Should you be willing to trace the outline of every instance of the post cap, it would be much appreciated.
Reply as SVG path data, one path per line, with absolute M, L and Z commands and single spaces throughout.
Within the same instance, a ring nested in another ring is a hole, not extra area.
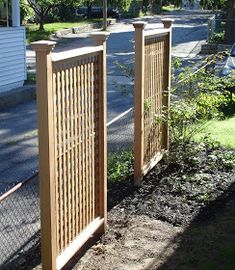
M 175 20 L 170 18 L 164 18 L 166 19 L 162 19 L 161 21 L 163 24 L 165 29 L 166 28 L 171 28 L 173 23 Z
M 54 48 L 56 44 L 56 42 L 47 40 L 39 40 L 41 41 L 32 42 L 31 44 L 32 48 L 36 51 L 44 51 L 49 53 Z
M 145 28 L 147 25 L 147 23 L 143 21 L 137 21 L 133 23 L 134 28 L 137 29 L 135 28 L 145 29 Z
M 95 32 L 91 34 L 91 35 L 93 39 L 96 43 L 97 44 L 102 45 L 108 38 L 110 34 L 109 32 L 104 32 L 105 31 L 101 32 Z

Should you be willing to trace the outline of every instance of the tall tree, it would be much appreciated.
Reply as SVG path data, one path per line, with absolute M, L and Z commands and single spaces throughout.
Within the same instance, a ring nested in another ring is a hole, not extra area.
M 227 5 L 226 20 L 225 31 L 225 35 L 224 42 L 228 44 L 233 44 L 235 41 L 235 0 L 227 0 Z
M 82 1 L 78 0 L 27 0 L 28 4 L 34 11 L 37 18 L 39 22 L 39 29 L 43 31 L 44 27 L 45 20 L 50 10 L 55 7 L 61 4 L 69 5 L 73 4 L 72 5 L 78 4 Z

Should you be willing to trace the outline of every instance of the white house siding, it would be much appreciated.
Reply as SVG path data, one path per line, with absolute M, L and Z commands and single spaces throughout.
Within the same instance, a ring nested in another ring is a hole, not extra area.
M 10 90 L 14 88 L 22 86 L 26 77 L 25 51 L 25 27 L 2 27 L 0 30 L 0 93 Z

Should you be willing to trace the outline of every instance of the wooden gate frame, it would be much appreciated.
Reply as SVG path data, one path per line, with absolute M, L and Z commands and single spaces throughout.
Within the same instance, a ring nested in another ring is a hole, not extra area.
M 153 35 L 157 37 L 167 33 L 169 34 L 169 45 L 167 51 L 168 55 L 167 86 L 167 90 L 164 94 L 163 103 L 166 109 L 166 118 L 168 119 L 169 115 L 170 99 L 171 69 L 171 57 L 172 35 L 172 23 L 175 21 L 172 19 L 161 19 L 165 29 L 160 29 L 145 31 L 144 30 L 146 27 L 147 23 L 142 21 L 133 23 L 135 30 L 135 76 L 134 113 L 134 155 L 135 159 L 134 164 L 134 184 L 138 187 L 141 183 L 143 176 L 150 170 L 159 162 L 162 157 L 162 153 L 155 157 L 150 161 L 148 166 L 144 169 L 144 146 L 143 142 L 144 138 L 144 85 L 145 63 L 145 36 Z M 164 124 L 162 148 L 165 150 L 169 150 L 169 129 L 166 121 Z
M 36 81 L 38 110 L 39 146 L 39 164 L 40 186 L 41 227 L 41 240 L 42 262 L 43 270 L 58 270 L 62 268 L 79 250 L 92 236 L 104 234 L 107 224 L 107 172 L 107 150 L 106 127 L 106 49 L 106 43 L 109 33 L 103 32 L 92 34 L 96 46 L 103 46 L 103 51 L 100 59 L 103 64 L 103 69 L 100 74 L 100 89 L 99 98 L 102 104 L 99 109 L 99 134 L 100 142 L 99 140 L 100 163 L 102 165 L 99 171 L 99 177 L 104 180 L 99 182 L 99 195 L 100 215 L 101 219 L 95 224 L 84 230 L 80 235 L 76 242 L 77 246 L 65 253 L 58 263 L 57 244 L 56 239 L 57 235 L 56 220 L 55 172 L 55 164 L 54 121 L 53 115 L 54 111 L 53 96 L 52 59 L 52 51 L 56 43 L 52 41 L 40 41 L 32 43 L 32 47 L 36 52 L 36 70 L 37 68 Z

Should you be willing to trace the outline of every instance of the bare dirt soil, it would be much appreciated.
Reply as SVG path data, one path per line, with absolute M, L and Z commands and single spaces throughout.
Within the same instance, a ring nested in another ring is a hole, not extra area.
M 73 269 L 90 270 L 136 270 L 173 269 L 178 270 L 203 269 L 207 270 L 214 269 L 235 269 L 235 172 L 234 168 L 235 152 L 223 149 L 204 149 L 187 160 L 187 164 L 175 162 L 161 163 L 152 170 L 145 178 L 141 187 L 134 190 L 130 182 L 110 184 L 109 189 L 109 202 L 114 205 L 121 198 L 120 203 L 113 207 L 109 213 L 109 226 L 106 233 L 97 244 L 92 247 L 75 265 Z

